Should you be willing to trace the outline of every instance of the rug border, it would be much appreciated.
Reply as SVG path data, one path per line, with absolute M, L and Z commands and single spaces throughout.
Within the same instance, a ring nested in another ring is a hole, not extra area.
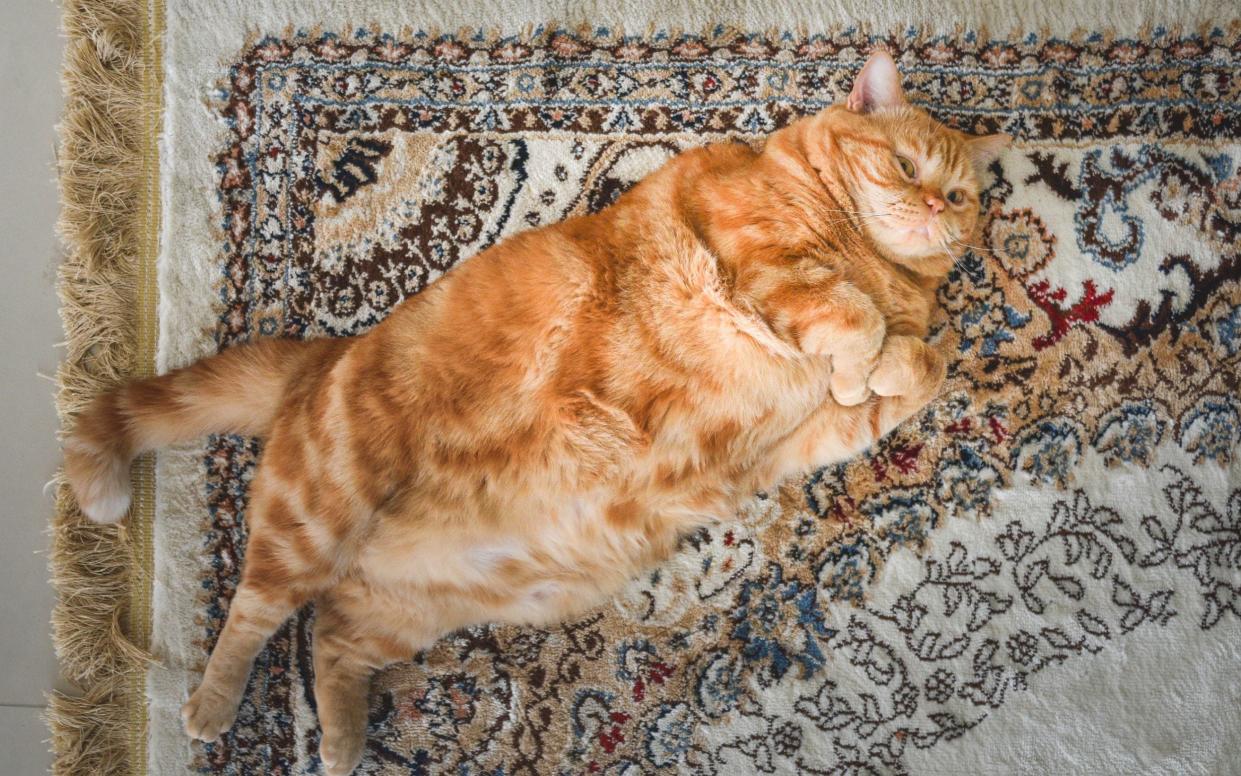
M 650 0 L 516 0 L 505 7 L 504 20 L 496 23 L 493 0 L 460 0 L 420 3 L 415 16 L 398 0 L 378 0 L 367 11 L 335 0 L 209 0 L 224 29 L 243 16 L 261 20 L 269 32 L 284 25 L 315 24 L 331 19 L 342 22 L 341 31 L 370 26 L 383 19 L 389 26 L 421 29 L 434 37 L 445 34 L 490 31 L 525 38 L 550 28 L 595 30 L 601 28 L 613 35 L 640 36 L 655 33 L 707 32 L 721 25 L 755 32 L 811 34 L 854 28 L 868 34 L 910 29 L 930 35 L 953 34 L 969 30 L 997 39 L 1030 35 L 1068 37 L 1102 31 L 1119 38 L 1162 30 L 1168 32 L 1206 31 L 1227 26 L 1238 19 L 1238 14 L 1226 0 L 1044 0 L 1024 4 L 1002 0 L 907 0 L 879 3 L 868 0 L 698 0 L 667 3 Z M 838 20 L 824 25 L 822 19 Z
M 57 277 L 66 352 L 59 370 L 56 406 L 63 430 L 71 426 L 78 411 L 100 391 L 126 378 L 154 375 L 157 333 L 155 268 L 159 242 L 160 174 L 158 140 L 162 123 L 162 68 L 163 0 L 69 0 L 61 13 L 65 44 L 62 83 L 65 106 L 58 129 L 58 174 L 61 202 L 58 230 L 65 252 Z M 144 455 L 133 467 L 134 506 L 125 524 L 102 526 L 85 522 L 63 477 L 58 475 L 52 528 L 51 577 L 59 598 L 52 615 L 53 641 L 63 676 L 82 693 L 76 696 L 56 692 L 49 695 L 46 719 L 51 735 L 54 774 L 146 774 L 147 723 L 145 679 L 151 623 L 152 540 L 154 458 Z

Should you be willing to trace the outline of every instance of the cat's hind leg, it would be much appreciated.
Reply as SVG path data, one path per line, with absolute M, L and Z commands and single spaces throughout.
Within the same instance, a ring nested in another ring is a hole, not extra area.
M 329 598 L 317 603 L 313 641 L 314 691 L 321 730 L 320 755 L 326 776 L 347 776 L 360 762 L 364 752 L 368 706 L 367 700 L 372 674 L 382 665 L 349 626 L 348 621 L 333 608 Z
M 240 583 L 229 607 L 227 619 L 209 659 L 201 683 L 181 710 L 187 734 L 202 741 L 214 741 L 233 724 L 254 660 L 269 638 L 299 607 L 334 584 L 342 564 L 341 549 L 344 537 L 339 526 L 349 518 L 336 515 L 335 523 L 305 509 L 308 499 L 317 502 L 322 512 L 326 503 L 336 512 L 348 508 L 342 499 L 332 499 L 317 482 L 304 487 L 280 473 L 280 448 L 287 442 L 274 434 L 252 484 L 246 521 L 249 533 Z M 307 488 L 316 488 L 313 499 L 306 498 Z
M 183 707 L 181 712 L 187 734 L 193 738 L 207 742 L 214 741 L 232 726 L 254 660 L 272 634 L 306 599 L 300 596 L 289 595 L 243 578 L 233 598 L 225 625 L 213 650 L 200 684 Z
M 326 776 L 347 776 L 358 766 L 364 754 L 370 682 L 375 671 L 392 662 L 409 659 L 417 651 L 434 643 L 437 633 L 411 633 L 406 629 L 397 634 L 386 634 L 383 627 L 377 625 L 376 618 L 382 618 L 385 604 L 372 599 L 370 587 L 348 578 L 339 587 L 317 600 L 313 638 L 314 692 L 321 731 L 320 754 Z

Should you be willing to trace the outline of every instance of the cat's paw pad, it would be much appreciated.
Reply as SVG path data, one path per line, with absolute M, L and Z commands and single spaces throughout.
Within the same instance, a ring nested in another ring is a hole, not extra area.
M 189 700 L 180 710 L 186 732 L 191 738 L 206 742 L 214 742 L 233 725 L 237 712 L 238 700 L 224 697 L 201 686 L 192 695 Z
M 365 734 L 348 734 L 340 732 L 326 731 L 323 736 L 320 747 L 320 755 L 326 776 L 349 776 L 362 760 L 365 741 Z

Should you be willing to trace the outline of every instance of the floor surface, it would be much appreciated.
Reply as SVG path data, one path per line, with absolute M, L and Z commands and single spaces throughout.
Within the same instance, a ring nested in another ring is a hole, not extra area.
M 61 105 L 59 77 L 61 50 L 58 4 L 48 0 L 12 0 L 4 2 L 0 38 L 0 153 L 4 158 L 0 189 L 0 419 L 0 641 L 0 776 L 28 776 L 48 771 L 48 734 L 41 718 L 47 692 L 57 685 L 57 670 L 50 639 L 49 616 L 54 596 L 47 580 L 47 526 L 53 503 L 44 490 L 58 464 L 52 380 L 61 353 L 56 346 L 62 336 L 53 286 L 60 249 L 53 230 L 57 212 L 54 127 Z

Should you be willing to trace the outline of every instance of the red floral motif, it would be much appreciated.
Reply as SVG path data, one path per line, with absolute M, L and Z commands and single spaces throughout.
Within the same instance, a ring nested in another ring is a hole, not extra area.
M 1061 288 L 1051 289 L 1049 281 L 1042 280 L 1027 288 L 1030 298 L 1049 317 L 1052 327 L 1048 334 L 1035 338 L 1032 343 L 1035 350 L 1043 350 L 1060 341 L 1075 324 L 1096 322 L 1102 309 L 1112 302 L 1114 295 L 1114 289 L 1109 289 L 1100 295 L 1093 280 L 1084 280 L 1082 299 L 1067 308 L 1061 306 L 1067 297 L 1067 291 Z
M 990 417 L 988 423 L 997 444 L 1001 443 L 1008 437 L 1008 432 L 996 417 Z
M 853 525 L 856 516 L 859 510 L 856 502 L 854 498 L 848 495 L 844 495 L 836 500 L 828 511 L 828 517 L 847 526 Z
M 650 665 L 645 677 L 640 674 L 635 679 L 633 683 L 632 695 L 635 702 L 642 702 L 646 696 L 647 681 L 657 685 L 662 685 L 673 674 L 673 668 L 662 661 L 658 661 Z
M 916 467 L 917 463 L 917 457 L 924 447 L 921 443 L 910 446 L 896 446 L 891 454 L 892 462 L 901 473 L 906 474 L 912 473 Z
M 877 480 L 882 481 L 887 479 L 889 462 L 901 473 L 907 475 L 913 473 L 917 466 L 917 457 L 924 447 L 921 443 L 912 445 L 893 445 L 886 461 L 878 455 L 872 459 L 871 464 Z
M 613 725 L 602 730 L 598 734 L 599 743 L 608 754 L 613 753 L 617 745 L 625 740 L 625 735 L 621 727 L 630 719 L 629 715 L 622 712 L 613 712 L 608 716 Z
M 945 428 L 946 433 L 959 434 L 968 433 L 972 426 L 972 422 L 970 418 L 961 418 Z

